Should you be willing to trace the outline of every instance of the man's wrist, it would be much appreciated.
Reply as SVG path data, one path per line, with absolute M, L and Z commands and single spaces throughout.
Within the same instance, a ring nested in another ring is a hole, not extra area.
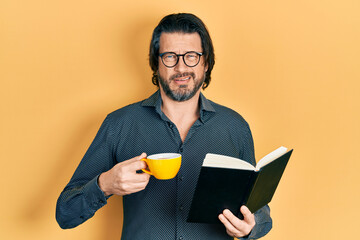
M 104 194 L 105 196 L 109 196 L 112 194 L 106 187 L 106 183 L 105 185 L 106 179 L 105 181 L 106 175 L 108 173 L 104 172 L 100 174 L 97 181 L 98 185 L 100 189 Z

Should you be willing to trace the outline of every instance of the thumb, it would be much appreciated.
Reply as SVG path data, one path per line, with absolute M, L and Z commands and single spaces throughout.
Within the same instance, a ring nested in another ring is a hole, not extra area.
M 146 153 L 142 153 L 142 154 L 133 158 L 128 160 L 128 164 L 127 164 L 130 170 L 138 170 L 144 168 L 146 168 L 147 165 L 146 162 L 142 161 L 141 160 L 147 157 L 147 155 Z
M 136 156 L 126 161 L 130 162 L 128 163 L 132 162 L 136 162 L 147 157 L 147 154 L 145 153 L 140 154 L 142 155 Z
M 143 159 L 147 157 L 147 154 L 146 153 L 142 153 L 142 154 L 134 158 L 134 159 L 139 160 Z
M 241 206 L 240 210 L 244 217 L 244 221 L 248 223 L 252 223 L 254 221 L 254 217 L 250 210 L 244 205 L 242 206 Z

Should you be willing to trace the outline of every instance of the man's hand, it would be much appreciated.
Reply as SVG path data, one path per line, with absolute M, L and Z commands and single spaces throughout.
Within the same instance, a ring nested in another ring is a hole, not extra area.
M 246 206 L 241 206 L 240 210 L 244 217 L 244 220 L 241 220 L 234 215 L 233 216 L 232 212 L 227 209 L 224 210 L 222 214 L 219 215 L 219 218 L 226 228 L 227 233 L 229 236 L 238 238 L 243 237 L 249 235 L 255 225 L 255 218 L 254 216 Z
M 113 194 L 122 196 L 137 192 L 143 190 L 147 185 L 149 181 L 150 175 L 145 173 L 136 173 L 136 171 L 147 167 L 146 163 L 140 160 L 146 157 L 146 153 L 142 153 L 141 155 L 117 164 L 113 168 L 106 172 L 102 173 L 99 177 L 98 182 L 100 189 L 104 192 L 106 196 Z

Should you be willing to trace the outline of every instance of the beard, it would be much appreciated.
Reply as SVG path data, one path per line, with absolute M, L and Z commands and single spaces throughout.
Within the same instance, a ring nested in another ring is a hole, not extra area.
M 205 72 L 198 80 L 196 77 L 195 73 L 191 72 L 183 72 L 185 73 L 175 74 L 170 77 L 168 81 L 164 80 L 165 79 L 161 77 L 159 73 L 158 74 L 158 80 L 163 90 L 168 97 L 175 101 L 182 102 L 190 99 L 196 94 L 203 84 L 205 80 Z M 179 85 L 177 89 L 173 90 L 170 87 L 170 83 L 176 78 L 185 77 L 190 75 L 194 83 L 194 87 L 191 89 L 187 84 Z

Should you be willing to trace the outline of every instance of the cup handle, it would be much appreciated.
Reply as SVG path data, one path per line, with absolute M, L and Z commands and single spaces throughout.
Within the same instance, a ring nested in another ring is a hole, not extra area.
M 151 172 L 145 169 L 141 169 L 143 172 L 148 174 L 153 175 Z M 148 159 L 141 159 L 142 162 L 143 160 L 146 164 L 148 162 L 146 160 Z

